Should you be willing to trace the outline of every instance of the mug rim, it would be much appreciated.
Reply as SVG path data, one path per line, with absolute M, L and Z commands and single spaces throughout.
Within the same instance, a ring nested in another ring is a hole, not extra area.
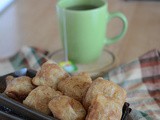
M 75 12 L 89 12 L 98 10 L 102 8 L 107 7 L 107 3 L 106 5 L 107 2 L 102 0 L 98 0 L 103 3 L 103 4 L 95 8 L 86 10 L 79 10 L 67 9 L 66 7 L 62 7 L 60 4 L 63 2 L 67 2 L 69 0 L 61 0 L 57 2 L 56 7 L 62 9 L 66 11 Z

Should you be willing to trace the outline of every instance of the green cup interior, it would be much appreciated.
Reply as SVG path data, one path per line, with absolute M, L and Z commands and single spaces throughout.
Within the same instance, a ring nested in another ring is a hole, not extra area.
M 97 8 L 101 7 L 105 5 L 105 2 L 100 0 L 60 0 L 57 5 L 57 6 L 61 8 L 66 9 L 70 7 L 76 6 L 91 5 L 96 6 L 96 8 Z

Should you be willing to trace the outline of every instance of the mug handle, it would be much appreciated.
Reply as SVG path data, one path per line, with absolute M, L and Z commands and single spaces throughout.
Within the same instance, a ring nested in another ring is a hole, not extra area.
M 120 33 L 116 36 L 112 38 L 107 38 L 107 40 L 105 40 L 106 45 L 109 45 L 114 43 L 121 39 L 125 34 L 127 30 L 128 26 L 128 22 L 127 19 L 123 13 L 119 12 L 114 12 L 116 13 L 110 13 L 109 16 L 109 21 L 108 22 L 117 17 L 118 18 L 123 22 L 123 28 L 121 32 L 122 33 Z

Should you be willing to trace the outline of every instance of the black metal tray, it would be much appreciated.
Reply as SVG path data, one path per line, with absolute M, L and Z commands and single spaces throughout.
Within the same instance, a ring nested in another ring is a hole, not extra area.
M 6 83 L 5 80 L 6 76 L 11 75 L 15 77 L 24 76 L 28 76 L 32 78 L 36 75 L 36 71 L 30 69 L 24 68 L 20 70 L 6 75 L 0 77 L 0 119 L 7 120 L 39 120 L 58 120 L 52 116 L 49 116 L 35 110 L 31 109 L 19 102 L 15 101 L 15 100 L 10 98 L 3 93 L 6 87 Z M 131 108 L 129 108 L 129 103 L 125 103 L 122 110 L 123 114 L 121 120 L 127 120 L 128 116 L 131 111 Z

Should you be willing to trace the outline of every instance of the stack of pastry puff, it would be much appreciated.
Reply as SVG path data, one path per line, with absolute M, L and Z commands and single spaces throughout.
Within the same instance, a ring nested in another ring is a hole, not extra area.
M 15 78 L 12 76 L 8 76 L 6 79 L 7 86 L 5 92 L 5 94 L 31 108 L 49 115 L 53 114 L 54 117 L 61 120 L 120 120 L 122 115 L 122 108 L 124 104 L 126 97 L 126 91 L 122 88 L 116 84 L 110 81 L 104 79 L 100 77 L 92 81 L 92 80 L 88 73 L 83 72 L 76 75 L 71 76 L 56 64 L 50 61 L 48 61 L 42 65 L 40 70 L 39 70 L 34 78 L 30 78 L 26 76 L 23 76 Z

